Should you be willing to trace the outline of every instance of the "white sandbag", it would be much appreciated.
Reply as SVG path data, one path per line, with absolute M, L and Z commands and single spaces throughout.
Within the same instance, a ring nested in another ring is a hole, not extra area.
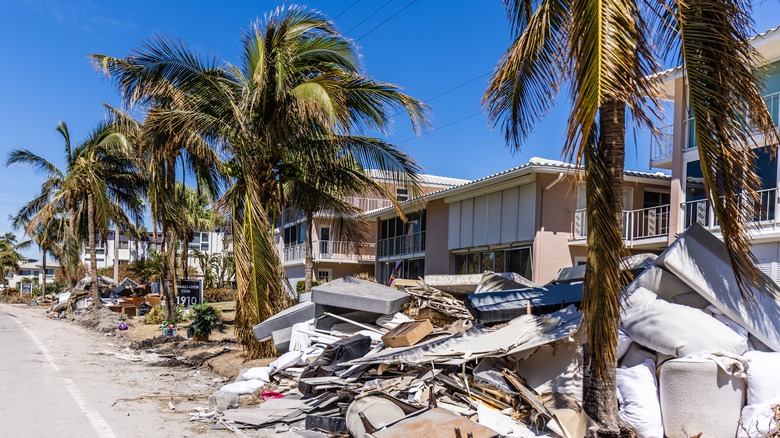
M 635 342 L 657 352 L 677 357 L 698 356 L 708 353 L 723 351 L 734 354 L 742 354 L 748 349 L 747 340 L 702 310 L 668 302 L 659 298 L 650 290 L 640 287 L 631 294 L 629 301 L 622 309 L 622 329 Z
M 655 377 L 655 365 L 653 361 L 648 359 L 643 364 L 628 368 L 618 368 L 616 372 L 619 407 L 619 414 L 621 419 L 634 428 L 639 438 L 662 438 L 664 434 L 659 401 L 657 393 L 657 385 Z
M 395 328 L 402 323 L 408 322 L 412 322 L 414 320 L 402 313 L 392 313 L 394 314 L 384 315 L 380 316 L 376 321 L 376 324 L 381 327 L 391 330 Z
M 749 351 L 743 355 L 749 360 L 746 372 L 748 389 L 747 394 L 747 405 L 757 405 L 766 403 L 775 400 L 780 400 L 780 353 L 772 352 Z
M 289 351 L 278 358 L 269 364 L 270 371 L 275 372 L 283 370 L 293 366 L 300 365 L 304 365 L 302 359 L 304 355 L 303 351 Z
M 248 380 L 259 380 L 267 383 L 271 381 L 270 375 L 272 371 L 271 367 L 268 366 L 264 367 L 254 367 L 249 369 L 242 374 L 243 379 Z
M 259 389 L 263 388 L 266 382 L 258 379 L 252 379 L 243 381 L 230 383 L 223 386 L 219 391 L 229 392 L 241 395 L 246 394 L 251 394 Z
M 780 404 L 780 398 L 772 402 L 756 405 L 751 405 L 745 406 L 742 410 L 742 423 L 738 430 L 737 438 L 755 438 L 773 436 L 778 432 L 778 423 L 775 419 L 774 405 Z
M 631 338 L 622 330 L 618 330 L 618 338 L 617 355 L 617 359 L 620 360 L 626 353 L 633 342 Z

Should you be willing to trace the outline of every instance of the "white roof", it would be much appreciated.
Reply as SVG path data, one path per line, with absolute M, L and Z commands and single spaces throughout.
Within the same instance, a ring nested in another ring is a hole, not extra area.
M 420 174 L 418 177 L 420 184 L 430 186 L 452 187 L 469 182 L 469 180 L 434 175 L 426 174 Z M 387 176 L 387 172 L 376 169 L 367 169 L 367 174 L 374 179 L 379 180 L 387 180 L 391 179 Z

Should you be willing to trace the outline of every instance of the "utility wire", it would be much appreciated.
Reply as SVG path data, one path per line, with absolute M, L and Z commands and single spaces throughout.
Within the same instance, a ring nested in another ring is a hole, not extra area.
M 408 4 L 398 11 L 389 17 L 361 36 L 354 41 L 360 41 L 360 40 L 368 35 L 384 24 L 388 21 L 396 16 L 408 8 L 418 0 L 413 0 Z
M 441 130 L 459 123 L 482 114 L 484 112 L 480 111 L 475 113 L 457 120 L 433 129 L 425 133 L 425 135 Z M 420 138 L 415 136 L 406 139 L 401 141 L 394 144 L 401 144 Z
M 361 0 L 357 0 L 354 2 L 341 12 L 331 19 L 333 20 L 337 19 L 349 10 L 359 2 Z
M 390 4 L 393 0 L 388 1 L 373 12 L 362 20 L 347 31 L 346 30 L 345 34 L 351 33 L 350 32 L 358 27 L 385 7 Z

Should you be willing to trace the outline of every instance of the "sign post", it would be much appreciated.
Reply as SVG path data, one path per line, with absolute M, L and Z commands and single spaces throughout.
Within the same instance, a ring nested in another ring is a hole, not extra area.
M 188 308 L 194 305 L 203 303 L 203 279 L 191 279 L 189 280 L 178 280 L 177 285 L 176 304 Z
M 23 293 L 31 294 L 32 292 L 32 283 L 28 283 L 24 282 L 26 283 L 20 283 L 20 292 Z

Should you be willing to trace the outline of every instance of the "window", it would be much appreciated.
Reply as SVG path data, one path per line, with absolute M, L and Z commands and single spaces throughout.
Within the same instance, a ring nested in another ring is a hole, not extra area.
M 332 269 L 318 269 L 317 274 L 317 281 L 321 283 L 330 281 L 332 277 Z
M 453 255 L 453 271 L 457 274 L 472 274 L 484 272 L 486 270 L 497 272 L 514 272 L 530 279 L 532 274 L 531 267 L 531 252 L 530 247 L 515 249 L 508 249 L 475 253 L 457 254 Z
M 305 242 L 306 232 L 306 223 L 304 222 L 302 223 L 293 225 L 284 229 L 284 235 L 283 235 L 285 246 L 290 246 L 300 244 Z
M 330 254 L 331 252 L 330 231 L 330 227 L 321 227 L 319 235 L 319 248 L 320 254 Z
M 419 259 L 406 259 L 401 261 L 398 270 L 395 274 L 395 278 L 412 279 L 417 279 L 425 275 L 425 260 L 421 258 Z M 387 284 L 396 266 L 397 261 L 384 262 L 381 274 L 383 283 Z
M 407 214 L 408 222 L 404 223 L 400 218 L 392 218 L 387 220 L 381 221 L 380 227 L 379 256 L 381 257 L 419 252 L 425 251 L 426 211 L 424 210 L 420 212 L 415 212 Z
M 206 252 L 208 252 L 210 248 L 209 241 L 209 232 L 194 232 L 192 241 L 189 242 L 188 248 L 191 250 L 196 250 Z
M 408 194 L 408 189 L 404 188 L 397 188 L 396 191 L 396 200 L 400 202 L 405 201 L 409 199 Z
M 121 250 L 125 250 L 129 249 L 129 242 L 127 241 L 119 241 L 119 249 Z

